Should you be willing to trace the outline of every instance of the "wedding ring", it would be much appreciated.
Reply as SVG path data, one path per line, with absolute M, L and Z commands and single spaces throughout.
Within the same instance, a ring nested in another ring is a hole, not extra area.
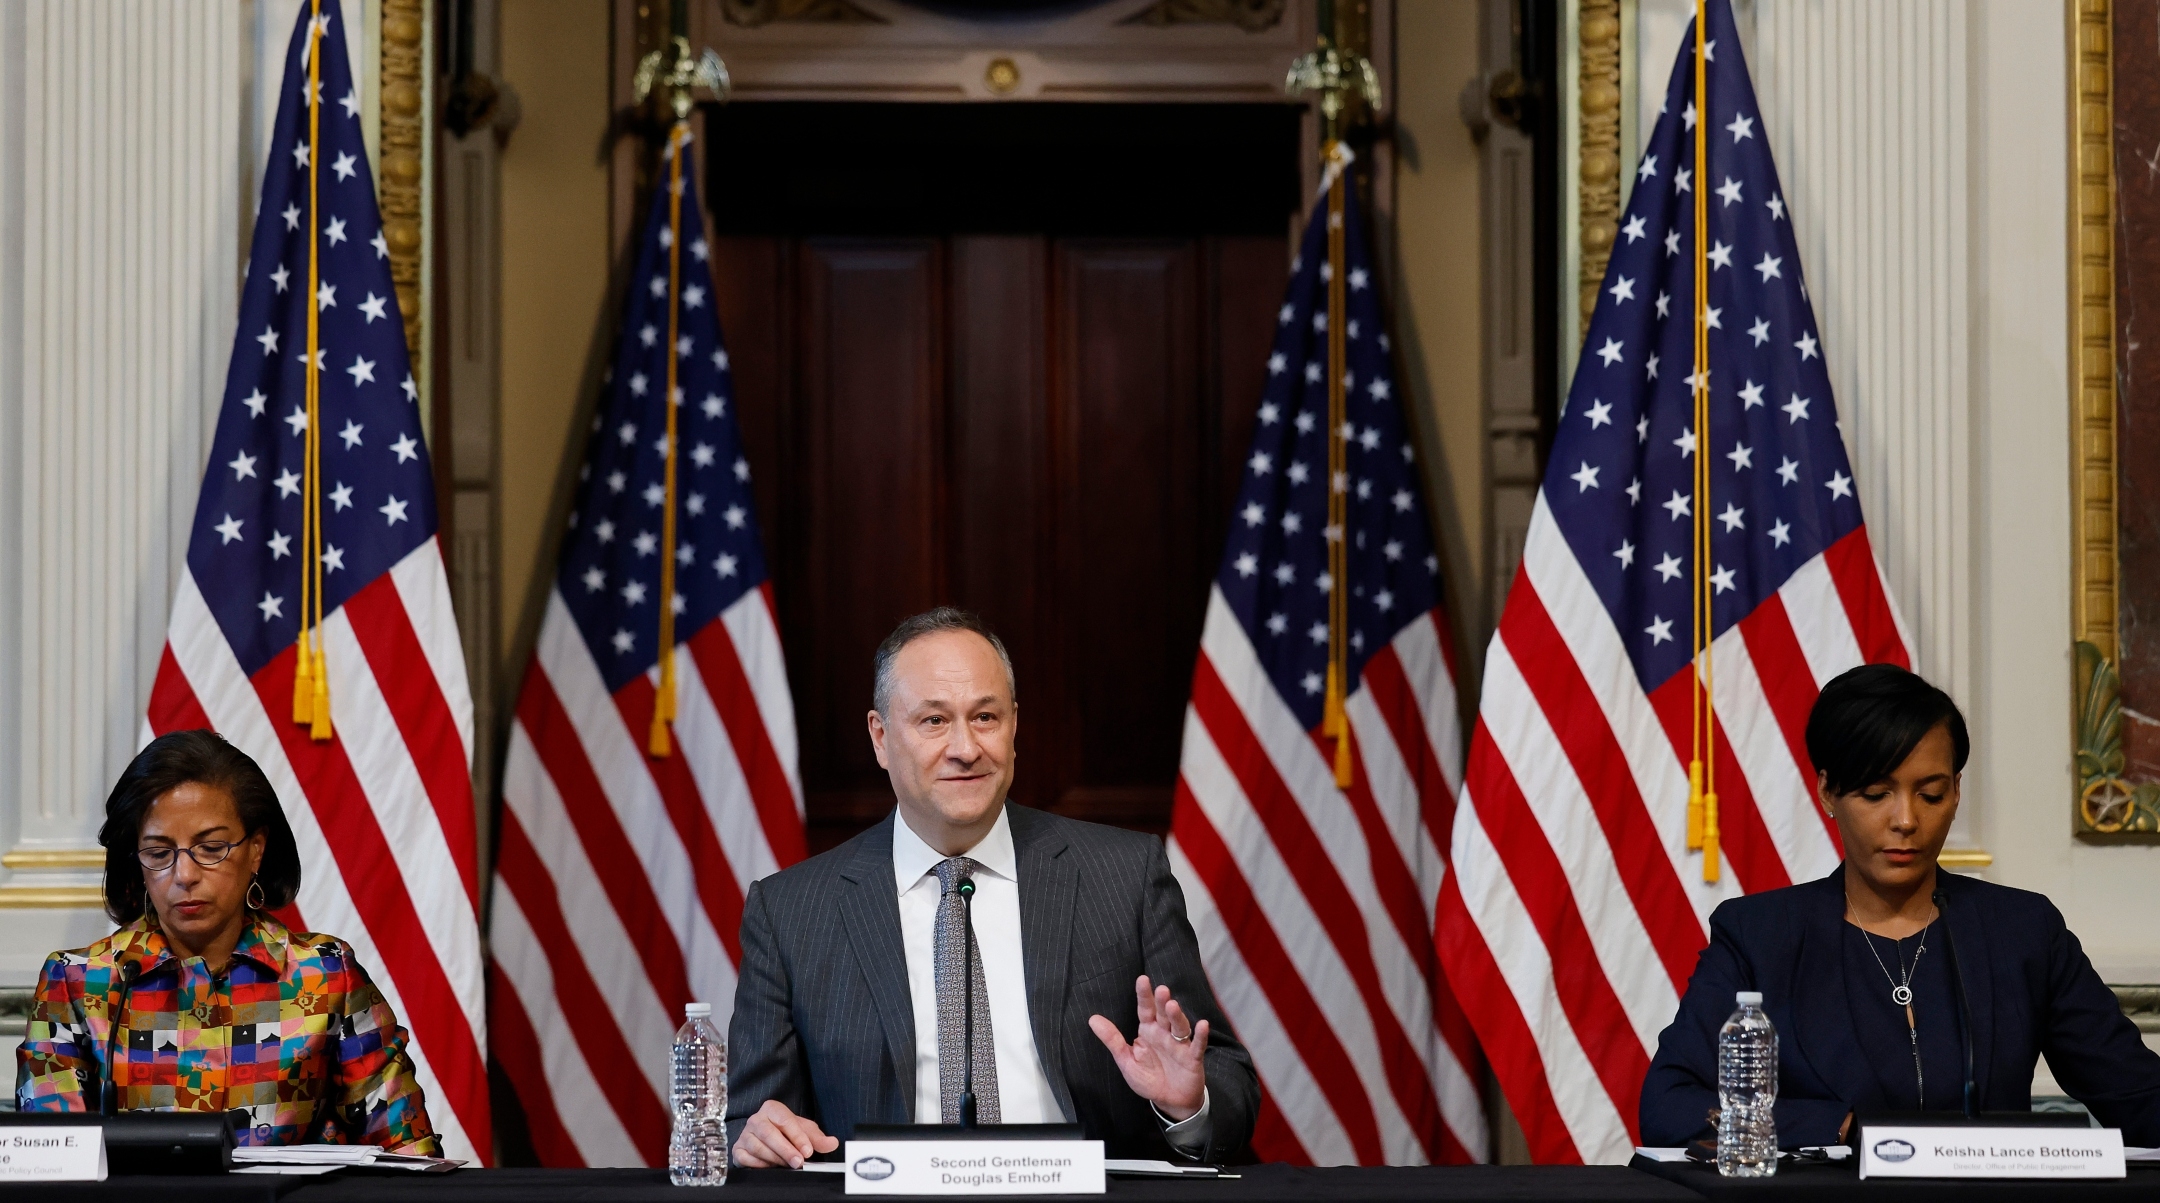
M 1171 1039 L 1175 1042 L 1183 1043 L 1190 1042 L 1193 1038 L 1192 1032 L 1188 1032 L 1185 1036 L 1178 1036 L 1172 1032 Z

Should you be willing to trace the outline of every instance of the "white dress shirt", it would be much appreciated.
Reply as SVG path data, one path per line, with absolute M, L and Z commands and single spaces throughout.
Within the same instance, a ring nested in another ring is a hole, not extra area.
M 1002 812 L 990 833 L 965 855 L 979 863 L 972 916 L 990 1011 L 1001 1121 L 1005 1123 L 1058 1123 L 1066 1121 L 1041 1063 L 1027 1006 L 1015 852 L 1008 819 Z M 893 849 L 900 918 L 913 1009 L 917 1052 L 916 1122 L 939 1123 L 942 1112 L 934 951 L 935 918 L 942 891 L 933 869 L 946 858 L 924 842 L 898 814 L 894 823 Z
M 1068 1122 L 1043 1068 L 1028 1008 L 1021 933 L 1017 859 L 1008 817 L 1002 809 L 994 827 L 977 845 L 961 854 L 978 863 L 972 918 L 989 1006 L 997 1070 L 1000 1119 L 1007 1124 Z M 946 858 L 912 830 L 903 814 L 895 813 L 892 844 L 898 904 L 914 1021 L 917 1054 L 915 1116 L 917 1123 L 940 1123 L 942 1108 L 934 952 L 935 915 L 943 892 L 933 869 Z M 1201 1111 L 1176 1125 L 1156 1111 L 1170 1145 L 1182 1152 L 1198 1157 L 1210 1133 L 1208 1101 L 1204 1095 Z

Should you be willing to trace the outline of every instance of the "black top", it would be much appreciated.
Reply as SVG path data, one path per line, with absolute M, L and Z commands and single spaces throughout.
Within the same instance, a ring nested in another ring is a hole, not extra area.
M 1726 901 L 1711 916 L 1709 937 L 1672 1023 L 1662 1034 L 1642 1091 L 1639 1140 L 1648 1146 L 1679 1146 L 1711 1135 L 1707 1114 L 1716 1107 L 1717 1032 L 1734 1009 L 1735 991 L 1759 990 L 1779 1035 L 1778 1140 L 1783 1147 L 1834 1144 L 1847 1114 L 1912 1106 L 1918 1100 L 1910 1037 L 1886 998 L 1890 986 L 1845 917 L 1842 866 L 1823 879 Z M 2120 1127 L 2127 1145 L 2160 1146 L 2160 1056 L 2147 1048 L 2056 909 L 2043 895 L 1943 873 L 1941 913 L 1914 986 L 1930 1109 L 1962 1107 L 1963 1055 L 1949 973 L 1953 959 L 1969 1006 L 1977 1110 L 2030 1110 L 2033 1072 L 2043 1054 L 2057 1082 L 2107 1126 Z
M 1875 1070 L 1891 1111 L 1962 1110 L 1963 1046 L 1942 926 L 1938 920 L 1925 931 L 1901 941 L 1873 935 L 1848 922 L 1845 926 L 1845 995 L 1855 1031 Z M 1905 980 L 1909 969 L 1913 1022 L 1909 1025 L 1905 1007 L 1895 1004 L 1892 987 Z M 1914 1066 L 1914 1034 L 1918 1036 L 1919 1073 Z

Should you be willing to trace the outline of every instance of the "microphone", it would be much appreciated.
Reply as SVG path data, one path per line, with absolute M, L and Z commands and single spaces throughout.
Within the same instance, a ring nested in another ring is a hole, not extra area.
M 972 996 L 973 992 L 972 965 L 975 958 L 975 938 L 972 926 L 972 900 L 976 887 L 970 876 L 960 880 L 955 889 L 963 900 L 965 939 L 963 954 L 963 1080 L 959 1108 L 959 1124 L 965 1128 L 977 1127 L 977 1105 L 972 1082 L 973 1059 L 972 1054 Z
M 125 1014 L 138 971 L 137 964 L 128 964 L 120 968 L 121 986 L 118 1007 L 108 1012 L 108 1034 L 106 1040 L 100 1106 L 100 1115 L 110 1116 L 118 1113 L 115 1051 L 116 1037 L 120 1028 L 120 1018 Z
M 1939 883 L 1932 893 L 1932 900 L 1943 920 L 1953 986 L 1958 1008 L 1963 1039 L 1963 1109 L 1966 1119 L 1977 1118 L 1974 1041 L 1968 999 L 1962 977 L 1953 926 L 1947 915 L 1947 893 Z

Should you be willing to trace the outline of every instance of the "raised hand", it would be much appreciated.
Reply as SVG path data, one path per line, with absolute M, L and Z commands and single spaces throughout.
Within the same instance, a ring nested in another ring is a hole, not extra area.
M 1135 983 L 1138 1031 L 1129 1044 L 1113 1022 L 1100 1014 L 1089 1017 L 1090 1028 L 1110 1052 L 1130 1089 L 1151 1102 L 1171 1122 L 1180 1122 L 1198 1112 L 1206 1096 L 1204 1057 L 1210 1027 L 1206 1019 L 1194 1024 L 1165 986 L 1154 986 L 1144 974 Z

